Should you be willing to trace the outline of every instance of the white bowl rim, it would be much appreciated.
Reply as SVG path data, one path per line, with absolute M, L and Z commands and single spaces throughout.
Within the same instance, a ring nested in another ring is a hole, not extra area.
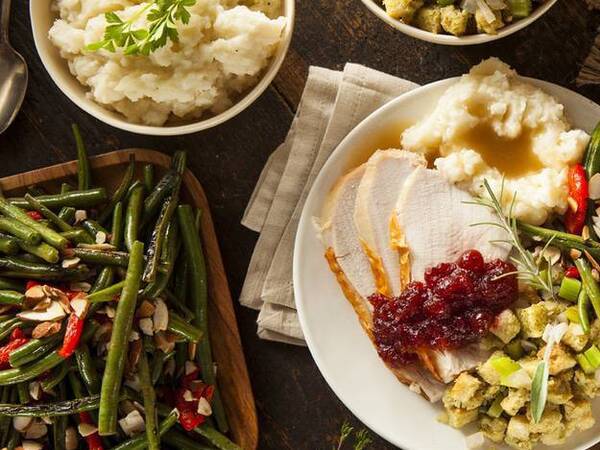
M 174 136 L 190 134 L 214 127 L 236 116 L 257 100 L 269 86 L 279 71 L 291 44 L 295 20 L 295 0 L 282 0 L 283 15 L 287 20 L 279 46 L 267 69 L 259 82 L 236 103 L 225 111 L 214 116 L 184 125 L 168 126 L 152 126 L 128 122 L 124 117 L 120 118 L 99 104 L 83 95 L 69 88 L 62 76 L 53 66 L 51 56 L 42 50 L 41 39 L 48 39 L 48 30 L 42 30 L 37 27 L 36 20 L 38 7 L 33 6 L 40 4 L 35 0 L 30 0 L 30 19 L 35 45 L 39 56 L 48 74 L 63 94 L 82 110 L 99 120 L 116 128 L 138 134 L 160 136 Z M 65 60 L 61 58 L 63 64 L 67 64 Z
M 385 114 L 389 110 L 393 110 L 396 103 L 410 97 L 419 96 L 423 92 L 441 85 L 451 86 L 453 82 L 457 81 L 462 77 L 451 77 L 426 84 L 398 96 L 391 100 L 374 111 L 361 121 L 343 138 L 330 155 L 315 179 L 304 204 L 294 242 L 293 257 L 293 290 L 299 321 L 307 346 L 316 365 L 321 375 L 337 397 L 351 413 L 370 429 L 388 442 L 406 449 L 411 449 L 411 442 L 406 440 L 400 441 L 391 437 L 386 431 L 368 419 L 358 410 L 347 403 L 337 386 L 324 368 L 325 364 L 310 334 L 305 331 L 308 327 L 304 310 L 304 302 L 299 300 L 304 295 L 301 289 L 300 276 L 300 261 L 304 259 L 304 249 L 302 246 L 303 236 L 305 229 L 301 225 L 310 219 L 307 206 L 314 202 L 313 198 L 318 195 L 315 189 L 323 172 L 331 165 L 335 164 L 336 155 L 341 152 L 360 134 L 362 128 L 381 114 Z M 534 78 L 518 76 L 523 80 L 534 84 L 539 87 L 550 86 L 555 89 L 561 90 L 599 109 L 600 105 L 576 92 L 559 85 Z M 592 447 L 600 441 L 600 436 L 598 436 L 591 445 Z
M 510 35 L 526 27 L 538 19 L 550 9 L 558 0 L 548 0 L 534 11 L 529 17 L 517 21 L 503 28 L 495 35 L 491 35 L 483 33 L 458 37 L 456 36 L 432 33 L 404 23 L 388 15 L 385 10 L 376 4 L 375 0 L 361 0 L 364 5 L 374 14 L 380 19 L 405 34 L 417 39 L 437 44 L 455 46 L 480 44 L 497 40 Z

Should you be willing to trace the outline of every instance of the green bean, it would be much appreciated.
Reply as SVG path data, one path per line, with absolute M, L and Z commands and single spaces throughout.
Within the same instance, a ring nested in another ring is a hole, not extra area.
M 117 202 L 113 209 L 113 215 L 111 233 L 111 238 L 110 242 L 114 247 L 118 249 L 121 247 L 123 239 L 123 206 L 122 202 Z
M 45 217 L 52 223 L 61 231 L 70 231 L 74 228 L 62 219 L 48 208 L 42 204 L 35 198 L 29 194 L 25 194 L 25 198 L 31 207 L 31 208 L 40 213 Z
M 21 439 L 21 436 L 19 432 L 13 427 L 11 427 L 9 431 L 9 438 L 5 448 L 8 450 L 16 450 L 17 447 Z
M 109 232 L 101 225 L 96 221 L 91 219 L 87 219 L 81 222 L 81 225 L 96 241 L 98 233 L 103 233 L 107 237 L 109 237 Z
M 205 424 L 203 424 L 192 431 L 199 434 L 202 436 L 218 449 L 221 450 L 240 450 L 242 449 L 217 430 Z
M 0 289 L 9 290 L 20 291 L 18 292 L 24 291 L 24 287 L 23 283 L 19 282 L 20 281 L 0 277 Z
M 75 247 L 77 248 L 66 249 L 65 255 L 78 257 L 82 261 L 86 263 L 100 265 L 109 265 L 114 266 L 127 267 L 129 260 L 129 253 L 109 250 L 99 250 Z
M 182 315 L 183 319 L 187 322 L 191 322 L 195 318 L 195 314 L 185 305 L 183 301 L 176 297 L 169 289 L 165 289 L 164 293 L 167 298 L 172 306 Z
M 18 397 L 19 403 L 22 405 L 29 403 L 30 399 L 29 392 L 28 383 L 24 382 L 22 383 L 18 383 L 16 386 Z
M 145 435 L 140 435 L 130 439 L 112 448 L 112 450 L 142 450 L 146 448 L 147 444 L 147 440 Z M 165 433 L 177 423 L 177 413 L 173 411 L 161 422 L 158 428 L 158 433 L 161 437 L 165 435 Z
M 160 450 L 160 437 L 158 436 L 157 423 L 156 400 L 156 395 L 150 374 L 146 352 L 142 350 L 138 364 L 138 371 L 143 401 L 145 417 L 145 431 L 147 443 L 147 448 L 150 450 Z
M 72 281 L 79 281 L 85 279 L 89 276 L 89 271 L 85 266 L 81 265 L 74 268 L 68 269 L 55 265 L 51 265 L 28 261 L 15 257 L 0 258 L 0 265 L 1 275 L 5 277 L 22 278 L 34 280 L 49 280 Z
M 142 222 L 143 225 L 147 224 L 150 220 L 158 211 L 160 209 L 164 199 L 167 198 L 180 182 L 181 176 L 185 170 L 186 158 L 185 152 L 176 152 L 172 161 L 172 167 L 161 179 L 148 196 L 144 202 L 144 208 Z
M 20 318 L 15 317 L 4 322 L 0 324 L 0 341 L 7 337 L 13 330 L 20 327 L 24 325 L 24 322 L 19 319 Z
M 176 220 L 172 219 L 167 229 L 165 239 L 165 244 L 162 249 L 162 253 L 160 261 L 161 265 L 160 267 L 166 270 L 158 272 L 154 281 L 148 284 L 144 290 L 143 295 L 149 298 L 155 298 L 161 295 L 168 283 L 174 270 L 175 260 L 179 252 L 178 225 Z
M 126 249 L 130 252 L 133 242 L 137 239 L 140 227 L 141 213 L 143 204 L 144 188 L 142 184 L 138 182 L 138 184 L 134 183 L 132 191 L 127 204 L 124 223 L 124 241 Z
M 6 217 L 0 217 L 0 230 L 18 238 L 32 245 L 38 244 L 42 238 L 40 234 L 35 230 L 14 219 Z
M 107 205 L 98 216 L 98 222 L 102 224 L 106 222 L 113 214 L 113 210 L 116 204 L 122 201 L 125 197 L 135 175 L 135 154 L 131 153 L 129 156 L 129 165 L 119 185 L 111 197 Z
M 47 192 L 41 187 L 36 185 L 32 185 L 27 188 L 27 192 L 32 195 L 36 196 L 37 195 L 43 195 Z
M 104 375 L 102 382 L 98 427 L 100 435 L 108 435 L 116 433 L 118 395 L 121 385 L 125 361 L 127 356 L 127 345 L 132 326 L 138 293 L 141 281 L 143 261 L 143 242 L 135 241 L 132 246 L 125 282 L 115 315 Z
M 88 301 L 95 303 L 100 302 L 111 301 L 115 299 L 115 297 L 120 295 L 125 285 L 125 281 L 121 281 L 111 286 L 109 286 L 101 290 L 96 291 L 92 293 L 87 296 Z
M 10 290 L 0 290 L 0 304 L 20 305 L 23 303 L 25 296 L 21 293 L 16 291 Z
M 154 165 L 150 164 L 147 164 L 143 166 L 143 181 L 147 192 L 151 192 L 153 190 L 154 186 Z
M 80 399 L 84 397 L 83 386 L 82 382 L 79 378 L 73 371 L 68 371 L 67 378 L 69 382 L 70 387 L 74 397 Z M 99 408 L 99 403 L 100 399 L 98 395 L 98 399 L 96 404 L 95 402 L 95 409 Z M 96 397 L 95 395 L 90 397 Z
M 177 335 L 189 342 L 199 342 L 203 334 L 202 330 L 184 321 L 183 319 L 173 312 L 170 312 L 169 317 L 168 327 L 168 331 Z
M 86 325 L 84 329 L 81 337 L 81 341 L 85 343 L 89 342 L 90 339 L 95 335 L 98 330 L 100 326 L 97 321 L 93 320 L 94 319 L 89 319 L 90 314 L 88 314 L 88 318 L 86 322 Z
M 60 259 L 60 254 L 58 250 L 44 242 L 36 245 L 32 245 L 28 244 L 23 241 L 17 241 L 18 246 L 24 251 L 31 254 L 36 256 L 41 259 L 49 263 L 53 264 L 57 263 Z
M 184 434 L 175 430 L 171 430 L 164 434 L 164 441 L 172 447 L 176 448 L 180 450 L 211 450 L 212 447 L 207 446 L 196 441 L 190 438 Z
M 66 450 L 66 430 L 68 422 L 68 416 L 61 416 L 55 418 L 53 422 L 53 431 L 52 435 L 53 439 L 53 450 Z M 62 382 L 59 386 L 58 400 L 64 401 L 66 397 L 66 391 L 65 387 Z
M 9 255 L 13 255 L 17 254 L 19 250 L 19 246 L 14 238 L 6 235 L 0 235 L 0 252 Z
M 64 183 L 61 183 L 60 193 L 64 194 L 65 193 L 72 191 L 75 189 L 71 184 L 67 182 L 62 182 Z
M 151 380 L 152 385 L 156 385 L 162 374 L 164 366 L 167 361 L 175 356 L 175 350 L 167 353 L 160 351 L 158 352 L 154 352 L 154 356 L 152 361 Z
M 45 355 L 57 347 L 58 343 L 62 341 L 62 334 L 57 334 L 52 336 L 41 339 L 32 339 L 23 345 L 11 352 L 9 359 L 10 365 L 13 367 L 20 367 L 38 359 Z
M 8 439 L 9 430 L 11 423 L 10 417 L 6 416 L 0 415 L 0 445 L 5 446 Z M 11 388 L 8 386 L 4 386 L 2 390 L 0 397 L 0 403 L 10 403 L 10 398 Z
M 100 390 L 100 380 L 93 360 L 90 353 L 88 346 L 84 344 L 78 347 L 75 353 L 75 358 L 80 375 L 90 394 L 97 394 Z
M 40 403 L 32 405 L 4 404 L 0 404 L 0 415 L 11 417 L 23 416 L 28 417 L 54 417 L 67 416 L 81 412 L 90 411 L 98 409 L 100 401 L 100 395 L 83 396 L 79 396 L 75 394 L 78 398 L 71 400 L 67 400 L 44 404 Z M 126 399 L 127 395 L 121 395 L 118 399 Z
M 212 369 L 213 365 L 212 353 L 208 336 L 208 318 L 207 314 L 208 300 L 206 270 L 202 246 L 196 227 L 192 208 L 188 205 L 180 205 L 177 210 L 181 233 L 188 260 L 191 277 L 191 288 L 192 310 L 195 316 L 194 325 L 204 333 L 204 339 L 199 340 L 198 349 L 198 355 L 203 377 L 207 383 L 216 386 L 216 377 Z M 216 387 L 214 398 L 214 413 L 220 430 L 225 433 L 228 429 L 227 420 L 218 389 Z
M 70 364 L 66 361 L 62 364 L 61 364 L 53 370 L 51 375 L 41 381 L 41 387 L 44 392 L 48 392 L 61 383 L 67 375 L 70 369 Z
M 583 285 L 591 302 L 597 317 L 600 317 L 600 287 L 593 277 L 591 268 L 588 262 L 582 258 L 577 258 L 574 262 L 580 274 Z
M 0 211 L 7 216 L 20 222 L 28 227 L 33 229 L 39 233 L 44 241 L 53 246 L 60 249 L 66 248 L 68 241 L 58 233 L 50 228 L 41 224 L 30 217 L 22 210 L 18 207 L 11 204 L 5 199 L 0 197 Z
M 74 228 L 73 230 L 66 232 L 61 232 L 60 234 L 67 239 L 74 242 L 84 244 L 95 244 L 95 240 L 83 229 L 79 228 Z
M 589 334 L 590 330 L 590 323 L 588 310 L 589 300 L 589 296 L 584 285 L 578 296 L 578 300 L 577 304 L 579 321 L 582 328 L 585 334 Z
M 106 190 L 101 187 L 84 190 L 78 190 L 69 192 L 62 194 L 54 194 L 38 196 L 37 200 L 50 209 L 58 209 L 62 207 L 89 208 L 93 207 L 106 201 L 107 197 Z M 22 197 L 14 197 L 8 199 L 11 205 L 23 208 L 28 208 L 28 202 Z
M 31 380 L 60 364 L 65 359 L 58 355 L 58 351 L 53 351 L 40 360 L 33 363 L 32 364 L 0 371 L 0 385 L 9 385 Z
M 93 286 L 90 292 L 95 293 L 104 289 L 108 287 L 112 284 L 114 277 L 114 267 L 110 266 L 102 269 L 98 276 L 94 282 Z
M 562 250 L 567 250 L 576 249 L 582 251 L 586 251 L 595 258 L 600 258 L 600 243 L 597 242 L 591 239 L 585 239 L 580 236 L 541 227 L 531 225 L 519 222 L 518 225 L 519 230 L 530 237 L 540 239 L 544 242 L 548 242 L 551 238 L 552 242 L 552 245 Z
M 80 190 L 89 189 L 91 182 L 91 172 L 86 148 L 80 132 L 79 128 L 76 124 L 72 124 L 72 131 L 75 139 L 77 151 L 77 160 L 78 188 Z
M 75 220 L 76 209 L 72 207 L 62 207 L 58 214 L 58 217 L 65 222 L 71 225 L 72 225 Z

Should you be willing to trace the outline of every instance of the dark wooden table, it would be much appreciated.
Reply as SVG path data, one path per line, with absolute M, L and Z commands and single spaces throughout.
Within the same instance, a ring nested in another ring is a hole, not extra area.
M 459 48 L 436 46 L 407 37 L 382 23 L 357 0 L 301 0 L 297 2 L 297 19 L 292 47 L 276 81 L 254 105 L 226 124 L 198 134 L 175 138 L 159 138 L 134 135 L 107 126 L 78 109 L 58 90 L 45 71 L 36 53 L 29 24 L 28 1 L 13 1 L 12 42 L 27 61 L 30 69 L 30 86 L 23 108 L 12 127 L 0 137 L 0 177 L 72 159 L 75 155 L 70 132 L 70 123 L 77 122 L 83 130 L 91 153 L 97 154 L 128 147 L 147 147 L 170 153 L 181 148 L 189 150 L 190 166 L 204 186 L 211 203 L 233 296 L 237 299 L 257 235 L 240 226 L 240 219 L 260 171 L 268 156 L 284 138 L 291 122 L 303 88 L 308 66 L 312 64 L 340 70 L 347 61 L 361 63 L 422 84 L 463 73 L 472 65 L 489 56 L 498 56 L 516 68 L 521 74 L 543 79 L 572 88 L 600 103 L 600 87 L 575 88 L 573 83 L 580 65 L 590 49 L 600 22 L 600 13 L 589 12 L 582 0 L 562 0 L 535 24 L 508 38 L 487 45 Z M 256 312 L 237 306 L 237 315 L 259 412 L 261 433 L 260 449 L 330 449 L 344 420 L 359 425 L 328 387 L 315 366 L 307 349 L 262 341 L 256 337 Z M 394 447 L 375 437 L 372 449 L 390 449 Z

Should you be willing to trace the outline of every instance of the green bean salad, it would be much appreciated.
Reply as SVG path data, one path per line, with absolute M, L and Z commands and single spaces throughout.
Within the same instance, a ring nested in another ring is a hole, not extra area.
M 0 198 L 0 448 L 32 450 L 47 448 L 58 450 L 145 449 L 239 449 L 227 436 L 228 424 L 219 391 L 208 333 L 206 267 L 198 230 L 201 211 L 180 202 L 180 191 L 186 163 L 185 152 L 176 152 L 170 169 L 156 182 L 154 166 L 144 165 L 140 179 L 136 175 L 136 163 L 132 155 L 119 187 L 112 193 L 96 185 L 78 128 L 74 126 L 78 156 L 77 185 L 63 184 L 60 192 L 48 192 L 33 185 L 22 198 Z

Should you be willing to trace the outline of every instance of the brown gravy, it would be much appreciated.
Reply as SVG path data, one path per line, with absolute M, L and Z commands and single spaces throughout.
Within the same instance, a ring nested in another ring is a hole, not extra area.
M 473 150 L 480 154 L 482 158 L 488 166 L 495 168 L 507 178 L 515 178 L 543 169 L 542 163 L 532 149 L 532 142 L 536 132 L 531 129 L 524 129 L 518 137 L 513 139 L 498 136 L 489 123 L 483 122 L 467 131 L 457 139 L 459 145 Z

